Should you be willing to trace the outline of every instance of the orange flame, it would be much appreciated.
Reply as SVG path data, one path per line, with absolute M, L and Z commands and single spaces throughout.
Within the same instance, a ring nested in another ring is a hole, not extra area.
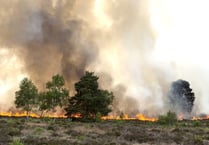
M 12 112 L 0 112 L 0 116 L 7 117 L 27 117 L 27 116 L 35 118 L 40 118 L 41 116 L 40 115 L 35 113 L 31 113 L 27 114 L 27 112 L 14 112 L 16 113 Z M 45 115 L 44 117 L 57 118 L 66 118 L 68 117 L 64 115 L 52 114 L 47 114 L 49 115 Z
M 142 114 L 137 114 L 136 116 L 138 120 L 145 121 L 149 121 L 153 122 L 157 121 L 157 118 L 154 118 L 146 117 Z
M 157 121 L 157 118 L 155 118 L 147 117 L 142 114 L 138 114 L 134 117 L 129 117 L 128 114 L 124 114 L 122 118 L 119 116 L 115 116 L 111 115 L 102 117 L 103 120 L 134 120 L 149 121 L 153 121 L 151 122 Z M 15 112 L 17 113 L 11 112 L 0 112 L 0 116 L 7 117 L 27 117 L 27 116 L 35 118 L 39 118 L 41 117 L 40 115 L 35 113 L 31 113 L 27 114 L 27 112 Z M 68 117 L 63 114 L 47 114 L 49 115 L 44 115 L 44 117 L 57 118 L 66 118 Z M 70 117 L 81 118 L 81 115 L 79 114 L 74 114 Z
M 154 122 L 158 120 L 157 118 L 152 117 L 148 117 L 140 113 L 138 114 L 136 114 L 135 117 L 129 117 L 129 115 L 128 114 L 124 114 L 121 118 L 121 116 L 108 115 L 110 116 L 103 116 L 102 119 L 105 120 L 132 120 L 149 121 Z M 0 116 L 7 117 L 27 117 L 27 116 L 35 118 L 40 118 L 41 116 L 39 114 L 35 113 L 31 113 L 27 114 L 27 112 L 0 112 Z M 63 114 L 60 114 L 53 113 L 49 114 L 43 116 L 45 117 L 56 118 L 66 118 L 68 117 Z M 193 116 L 191 120 L 200 120 L 209 119 L 209 116 L 200 116 L 202 117 Z M 80 118 L 82 117 L 81 114 L 75 114 L 71 115 L 71 117 Z M 183 115 L 179 115 L 178 118 L 178 120 L 183 120 Z
M 36 118 L 39 118 L 40 116 L 40 115 L 33 113 L 26 114 L 28 113 L 26 112 L 15 112 L 17 113 L 9 112 L 0 112 L 0 116 L 9 117 L 24 117 L 28 116 Z
M 152 122 L 157 121 L 157 118 L 155 118 L 147 117 L 142 114 L 138 114 L 134 117 L 129 117 L 128 114 L 123 114 L 125 115 L 121 118 L 120 116 L 115 116 L 111 115 L 102 117 L 103 120 L 134 120 L 147 121 L 151 121 Z
M 209 119 L 209 116 L 198 117 L 194 116 L 193 115 L 192 120 L 202 120 Z

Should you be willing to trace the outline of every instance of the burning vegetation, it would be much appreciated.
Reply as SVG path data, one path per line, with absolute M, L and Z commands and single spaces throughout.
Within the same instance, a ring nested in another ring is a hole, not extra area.
M 76 91 L 75 96 L 69 96 L 69 90 L 64 87 L 65 83 L 63 76 L 59 75 L 53 76 L 51 81 L 46 82 L 46 90 L 39 92 L 37 88 L 33 82 L 27 78 L 23 79 L 20 84 L 20 90 L 15 92 L 16 98 L 15 103 L 17 108 L 21 109 L 21 111 L 0 112 L 0 116 L 11 117 L 30 117 L 39 118 L 43 117 L 58 118 L 74 118 L 80 120 L 88 120 L 90 119 L 95 121 L 97 118 L 105 120 L 133 120 L 150 121 L 154 122 L 158 120 L 162 120 L 170 122 L 173 120 L 182 120 L 190 115 L 190 119 L 195 120 L 203 119 L 207 119 L 207 116 L 201 117 L 192 117 L 190 114 L 192 110 L 193 104 L 195 98 L 189 83 L 183 80 L 178 80 L 172 83 L 171 86 L 168 97 L 170 100 L 171 112 L 168 112 L 167 116 L 161 116 L 149 117 L 143 114 L 139 113 L 134 116 L 132 115 L 130 118 L 129 114 L 122 113 L 119 115 L 111 115 L 112 108 L 114 108 L 113 104 L 112 104 L 114 97 L 113 93 L 106 90 L 99 89 L 98 81 L 99 77 L 95 76 L 93 72 L 86 72 L 75 85 Z M 176 117 L 172 112 L 174 112 L 178 115 Z M 59 110 L 60 113 L 56 112 Z M 171 121 L 168 120 L 171 119 Z
M 7 100 L 0 104 L 6 111 L 14 104 L 8 105 L 7 101 L 14 101 L 9 96 L 13 96 L 15 88 L 4 84 L 14 84 L 14 82 L 26 77 L 16 94 L 15 103 L 16 107 L 22 109 L 22 113 L 12 112 L 2 112 L 2 116 L 16 116 L 20 115 L 37 117 L 48 116 L 95 118 L 99 112 L 104 119 L 134 119 L 156 121 L 157 116 L 170 110 L 176 113 L 179 119 L 189 118 L 192 112 L 195 96 L 188 81 L 180 80 L 173 82 L 167 97 L 167 91 L 171 81 L 176 78 L 168 76 L 173 70 L 167 70 L 168 66 L 159 67 L 160 61 L 150 59 L 150 55 L 158 49 L 153 49 L 155 44 L 155 33 L 150 21 L 154 20 L 149 10 L 149 2 L 141 1 L 130 1 L 126 0 L 106 2 L 103 0 L 93 0 L 87 3 L 79 0 L 50 0 L 46 1 L 40 0 L 35 1 L 19 0 L 12 1 L 0 1 L 0 17 L 2 20 L 0 23 L 0 59 L 4 70 L 0 74 L 1 78 L 12 77 L 12 79 L 0 79 L 1 92 L 10 92 L 11 94 L 3 93 L 1 100 Z M 92 70 L 102 78 L 97 82 L 97 76 L 92 84 L 84 83 L 86 86 L 81 83 L 77 82 L 82 76 L 85 70 Z M 120 112 L 124 112 L 124 116 L 120 118 Z M 47 82 L 50 76 L 53 76 L 51 81 Z M 63 75 L 54 76 L 54 73 L 58 73 Z M 31 91 L 21 91 L 27 88 Z M 56 114 L 57 110 L 62 113 Z M 32 80 L 26 78 L 29 76 Z
M 131 117 L 127 114 L 123 114 L 123 112 L 120 116 L 114 115 L 108 115 L 112 110 L 112 104 L 114 97 L 113 93 L 106 90 L 99 89 L 98 81 L 99 77 L 95 76 L 93 72 L 86 72 L 83 77 L 81 77 L 79 82 L 75 83 L 76 93 L 74 96 L 69 96 L 69 90 L 63 86 L 66 84 L 64 78 L 60 75 L 56 75 L 52 77 L 52 80 L 46 83 L 46 90 L 39 92 L 32 80 L 25 78 L 20 82 L 19 90 L 15 92 L 16 97 L 15 102 L 16 108 L 23 111 L 17 112 L 18 111 L 2 112 L 0 114 L 1 116 L 14 117 L 30 117 L 39 118 L 43 117 L 60 118 L 76 118 L 80 120 L 83 119 L 94 119 L 98 118 L 105 120 L 134 120 L 151 121 L 155 121 L 158 119 L 151 117 L 147 117 L 142 114 L 136 114 L 136 116 Z M 57 113 L 58 110 L 63 113 Z

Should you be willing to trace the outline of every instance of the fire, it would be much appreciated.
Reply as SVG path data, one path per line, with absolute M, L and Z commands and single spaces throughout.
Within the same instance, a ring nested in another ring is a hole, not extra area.
M 35 118 L 39 118 L 42 116 L 36 113 L 28 113 L 27 115 L 27 112 L 14 112 L 16 113 L 12 112 L 0 112 L 0 116 L 7 117 L 27 117 L 27 116 Z M 57 115 L 59 114 L 54 113 L 56 114 L 50 114 L 44 115 L 44 117 L 57 118 L 66 118 L 68 117 L 63 114 Z
M 198 117 L 194 116 L 193 115 L 192 120 L 200 120 L 209 119 L 209 116 Z
M 128 114 L 124 114 L 121 118 L 121 116 L 108 115 L 110 116 L 103 116 L 102 119 L 105 120 L 135 120 L 146 121 L 155 122 L 159 119 L 152 117 L 148 117 L 140 113 L 139 113 L 134 116 L 136 117 L 129 117 L 129 115 Z M 40 115 L 36 113 L 31 113 L 27 114 L 27 112 L 0 112 L 0 116 L 5 117 L 27 117 L 27 116 L 35 118 L 41 118 L 41 115 Z M 52 114 L 47 114 L 42 117 L 57 118 L 66 118 L 68 117 L 63 114 L 62 114 L 50 113 Z M 200 120 L 209 119 L 209 116 L 205 115 L 207 116 L 193 116 L 191 120 Z M 70 117 L 79 118 L 83 117 L 80 115 L 82 114 L 74 114 Z M 179 115 L 178 118 L 179 121 L 183 120 L 183 115 Z
M 153 121 L 151 122 L 157 121 L 157 118 L 147 117 L 145 115 L 141 114 L 136 114 L 136 116 L 134 117 L 129 117 L 129 115 L 128 114 L 124 114 L 123 117 L 110 115 L 108 116 L 103 116 L 102 119 L 105 120 L 134 120 L 149 121 Z M 31 113 L 27 114 L 27 112 L 0 112 L 0 116 L 7 117 L 27 117 L 27 116 L 35 118 L 39 118 L 42 116 L 40 115 L 35 113 Z M 63 114 L 59 114 L 59 115 L 55 113 L 56 114 L 50 114 L 44 115 L 44 117 L 57 118 L 66 118 L 68 117 Z M 81 115 L 79 114 L 74 114 L 70 117 L 81 118 Z
M 28 113 L 26 112 L 15 112 L 17 113 L 9 112 L 0 112 L 0 116 L 7 117 L 24 117 L 28 116 L 36 118 L 40 118 L 40 115 L 33 113 L 26 114 Z
M 82 117 L 81 114 L 72 114 L 71 117 L 77 118 L 81 118 Z
M 151 122 L 157 121 L 157 118 L 154 118 L 146 117 L 142 114 L 137 114 L 136 116 L 138 120 L 145 121 L 153 121 Z
M 113 119 L 118 120 L 136 120 L 145 121 L 149 121 L 153 122 L 157 121 L 157 118 L 149 117 L 144 116 L 146 115 L 140 114 L 136 114 L 136 116 L 134 117 L 129 117 L 128 114 L 124 114 L 124 116 L 123 117 L 117 116 L 115 116 L 111 115 L 102 117 L 103 120 L 115 120 Z
M 184 116 L 182 115 L 178 115 L 178 120 L 181 120 L 179 121 L 183 120 Z

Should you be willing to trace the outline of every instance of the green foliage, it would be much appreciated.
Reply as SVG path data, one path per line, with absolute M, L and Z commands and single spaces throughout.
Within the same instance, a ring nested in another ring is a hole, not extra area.
M 50 123 L 52 122 L 52 118 L 46 117 L 45 116 L 42 120 L 45 122 Z
M 198 127 L 201 126 L 201 122 L 199 120 L 195 120 L 193 124 L 194 127 Z
M 66 109 L 66 115 L 70 117 L 74 114 L 80 114 L 83 119 L 90 118 L 95 118 L 98 111 L 99 112 L 100 112 L 102 116 L 107 115 L 111 110 L 109 107 L 109 106 L 112 102 L 114 97 L 112 92 L 108 92 L 107 90 L 103 90 L 99 89 L 98 79 L 100 79 L 96 76 L 95 76 L 93 72 L 86 72 L 84 76 L 82 77 L 81 77 L 80 81 L 75 84 L 75 88 L 76 92 L 75 96 L 74 96 L 69 99 L 69 103 Z
M 102 118 L 101 120 L 102 116 L 100 112 L 97 112 L 96 117 L 95 118 L 96 122 L 101 122 L 102 120 Z
M 36 135 L 40 135 L 45 132 L 45 129 L 41 127 L 36 127 L 34 130 L 34 134 Z
M 80 135 L 76 137 L 78 140 L 82 141 L 86 139 L 86 136 L 82 135 Z
M 27 78 L 24 78 L 21 82 L 19 87 L 20 89 L 20 90 L 15 92 L 15 102 L 16 108 L 20 108 L 29 113 L 36 105 L 37 103 L 38 94 L 38 90 L 36 86 L 34 85 L 32 81 Z
M 21 133 L 20 129 L 15 127 L 9 127 L 7 128 L 8 132 L 7 131 L 8 135 L 13 136 L 20 135 Z
M 124 118 L 124 114 L 125 113 L 121 112 L 119 118 L 122 119 Z
M 166 115 L 162 115 L 158 117 L 158 123 L 168 125 L 172 125 L 176 124 L 178 120 L 177 117 L 176 113 L 174 112 L 169 112 L 171 111 L 167 112 L 167 114 Z
M 203 144 L 203 138 L 201 136 L 197 135 L 195 135 L 194 138 L 194 143 L 198 145 L 198 144 L 201 145 Z
M 25 145 L 21 142 L 20 138 L 13 138 L 12 142 L 8 144 L 11 145 Z
M 51 81 L 47 82 L 46 85 L 46 92 L 41 92 L 39 95 L 39 110 L 44 111 L 55 111 L 55 108 L 59 106 L 60 107 L 64 107 L 62 106 L 66 105 L 68 97 L 69 97 L 69 90 L 64 87 L 65 83 L 64 77 L 58 74 L 54 76 L 53 76 Z

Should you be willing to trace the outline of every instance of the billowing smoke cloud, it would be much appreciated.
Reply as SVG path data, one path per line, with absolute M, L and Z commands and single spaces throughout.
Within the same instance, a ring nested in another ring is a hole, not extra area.
M 129 112 L 140 112 L 145 113 L 148 115 L 154 115 L 168 111 L 167 107 L 164 103 L 167 99 L 166 95 L 170 84 L 174 76 L 174 72 L 169 64 L 160 63 L 156 61 L 152 54 L 155 44 L 155 33 L 150 21 L 149 5 L 149 1 L 142 0 L 138 1 L 121 0 L 119 1 L 102 1 L 102 5 L 99 12 L 103 16 L 97 19 L 102 19 L 100 24 L 103 28 L 102 39 L 97 40 L 98 48 L 104 48 L 100 50 L 99 65 L 94 69 L 98 72 L 103 72 L 110 75 L 112 79 L 112 84 L 111 89 L 113 89 L 116 95 L 118 110 L 132 114 Z
M 102 88 L 109 89 L 115 93 L 114 112 L 122 112 L 132 114 L 136 112 L 146 113 L 148 115 L 162 114 L 168 111 L 170 107 L 166 103 L 168 99 L 167 95 L 171 82 L 177 78 L 184 78 L 192 83 L 199 86 L 193 88 L 200 88 L 201 83 L 194 83 L 193 82 L 200 82 L 191 77 L 189 69 L 185 70 L 184 62 L 180 63 L 182 59 L 171 60 L 172 56 L 174 50 L 178 50 L 176 54 L 180 55 L 183 49 L 178 45 L 173 45 L 175 40 L 180 37 L 172 38 L 170 34 L 164 32 L 170 32 L 169 27 L 163 25 L 164 19 L 164 13 L 169 19 L 171 15 L 157 4 L 161 2 L 166 5 L 167 1 L 159 0 L 154 1 L 148 0 L 88 0 L 90 1 L 77 0 L 0 0 L 0 50 L 1 60 L 0 65 L 1 69 L 0 76 L 0 105 L 11 104 L 14 99 L 14 91 L 17 89 L 20 79 L 25 76 L 29 77 L 37 84 L 40 89 L 44 86 L 45 82 L 49 80 L 52 75 L 59 73 L 63 74 L 72 93 L 73 93 L 73 85 L 86 70 L 93 71 L 100 77 L 100 84 Z M 167 44 L 166 48 L 173 48 L 166 51 L 163 44 Z M 203 100 L 197 98 L 196 101 L 201 103 Z M 203 92 L 198 92 L 195 90 L 199 95 Z
M 180 115 L 189 116 L 192 110 L 194 101 L 195 99 L 195 95 L 190 87 L 190 83 L 184 80 L 177 80 L 171 84 L 171 87 L 168 95 L 171 105 L 172 112 L 173 111 Z
M 70 84 L 80 76 L 82 75 L 84 70 L 92 61 L 96 59 L 97 49 L 92 39 L 92 34 L 93 30 L 91 30 L 86 22 L 82 19 L 77 18 L 76 14 L 74 14 L 73 9 L 76 2 L 75 0 L 66 1 L 64 0 L 56 1 L 50 0 L 44 1 L 40 0 L 36 1 L 32 0 L 13 0 L 9 1 L 0 1 L 1 12 L 0 19 L 1 17 L 0 28 L 1 26 L 0 35 L 0 45 L 14 49 L 17 56 L 21 59 L 28 74 L 36 83 L 43 86 L 43 83 L 47 81 L 54 73 L 62 73 Z
M 167 67 L 163 68 L 150 58 L 151 54 L 150 52 L 154 51 L 155 35 L 150 22 L 149 7 L 148 1 L 144 0 L 138 1 L 132 0 L 108 1 L 99 0 L 84 2 L 80 0 L 49 0 L 45 1 L 41 0 L 11 0 L 9 1 L 0 1 L 0 5 L 1 9 L 0 14 L 0 46 L 4 49 L 15 55 L 18 59 L 18 63 L 22 63 L 21 71 L 33 80 L 37 84 L 39 88 L 43 88 L 45 82 L 49 80 L 51 76 L 57 73 L 63 74 L 72 93 L 74 82 L 78 80 L 85 70 L 95 71 L 100 77 L 100 83 L 103 88 L 112 90 L 115 93 L 114 112 L 122 112 L 132 114 L 139 112 L 151 115 L 166 112 L 166 107 L 164 103 L 166 99 L 165 95 L 172 77 L 172 72 Z M 6 59 L 9 59 L 9 54 Z M 15 72 L 9 75 L 16 74 Z

